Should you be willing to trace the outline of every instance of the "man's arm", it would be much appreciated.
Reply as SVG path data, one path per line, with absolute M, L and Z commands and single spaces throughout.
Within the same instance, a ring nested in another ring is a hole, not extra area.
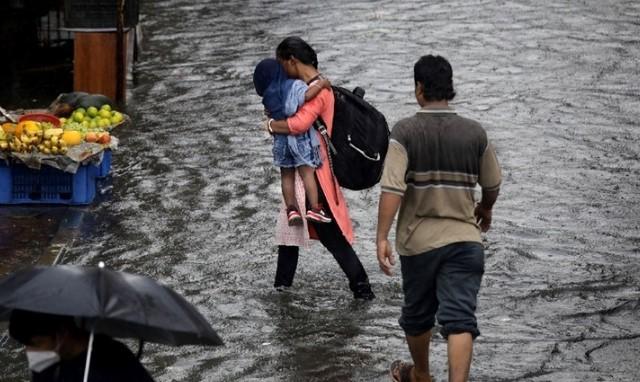
M 393 267 L 396 263 L 393 255 L 391 246 L 388 240 L 388 236 L 396 214 L 400 206 L 402 200 L 402 196 L 392 193 L 383 191 L 380 196 L 378 214 L 378 218 L 376 238 L 377 257 L 380 268 L 385 274 L 391 276 Z
M 388 236 L 395 217 L 401 204 L 406 188 L 405 176 L 408 164 L 408 157 L 405 148 L 394 138 L 392 132 L 392 137 L 387 154 L 381 179 L 381 191 L 378 213 L 378 220 L 376 237 L 377 257 L 380 268 L 384 273 L 390 276 L 395 262 L 392 251 L 392 248 L 388 240 Z
M 478 182 L 482 190 L 482 198 L 475 209 L 476 220 L 480 227 L 482 232 L 487 232 L 490 228 L 492 220 L 492 208 L 497 199 L 502 179 L 501 171 L 495 150 L 492 144 L 488 142 L 484 152 L 480 159 L 480 170 Z
M 482 189 L 482 198 L 480 202 L 476 205 L 475 212 L 476 220 L 480 226 L 482 232 L 487 232 L 490 228 L 492 220 L 492 209 L 497 199 L 499 193 L 499 189 L 488 190 Z

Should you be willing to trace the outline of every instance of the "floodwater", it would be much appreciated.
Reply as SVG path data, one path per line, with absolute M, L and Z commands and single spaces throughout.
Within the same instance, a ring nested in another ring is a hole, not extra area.
M 410 358 L 397 322 L 402 300 L 399 274 L 388 278 L 377 269 L 374 240 L 379 189 L 346 193 L 358 235 L 355 247 L 369 274 L 378 299 L 370 303 L 354 302 L 337 264 L 319 244 L 303 252 L 293 290 L 281 294 L 272 289 L 276 255 L 272 237 L 279 196 L 279 177 L 271 162 L 270 139 L 260 131 L 261 105 L 251 86 L 252 67 L 262 58 L 272 55 L 282 37 L 301 34 L 319 53 L 320 69 L 338 85 L 361 88 L 392 124 L 418 110 L 413 95 L 412 68 L 419 55 L 440 53 L 452 62 L 457 95 L 454 104 L 461 114 L 482 121 L 496 147 L 504 171 L 504 184 L 494 212 L 494 228 L 486 235 L 487 265 L 477 313 L 482 333 L 475 344 L 472 381 L 640 381 L 640 142 L 640 3 L 633 1 L 469 1 L 435 2 L 412 1 L 296 2 L 161 0 L 142 3 L 144 46 L 129 89 L 129 110 L 135 125 L 119 133 L 122 148 L 114 154 L 113 179 L 99 203 L 81 211 L 83 224 L 61 262 L 86 265 L 104 261 L 112 268 L 151 275 L 179 291 L 208 317 L 227 344 L 219 348 L 148 346 L 143 363 L 158 381 L 386 381 L 388 364 L 395 358 Z M 0 353 L 5 381 L 24 380 L 24 354 L 11 342 Z M 438 336 L 432 347 L 432 369 L 437 381 L 446 380 L 446 345 Z

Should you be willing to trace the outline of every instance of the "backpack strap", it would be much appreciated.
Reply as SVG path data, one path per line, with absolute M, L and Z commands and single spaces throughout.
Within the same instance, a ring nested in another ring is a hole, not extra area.
M 323 118 L 318 118 L 313 124 L 313 125 L 320 133 L 323 138 L 323 139 L 331 151 L 334 155 L 337 155 L 337 150 L 333 144 L 332 143 L 328 134 L 328 129 L 327 131 L 326 125 L 322 119 Z
M 314 121 L 313 126 L 320 134 L 322 138 L 331 152 L 327 156 L 332 177 L 332 182 L 334 186 L 334 193 L 336 197 L 335 201 L 336 205 L 339 205 L 338 193 L 337 184 L 337 179 L 333 167 L 333 163 L 331 153 L 337 156 L 337 151 L 335 147 L 330 140 L 326 126 L 323 120 L 320 117 Z

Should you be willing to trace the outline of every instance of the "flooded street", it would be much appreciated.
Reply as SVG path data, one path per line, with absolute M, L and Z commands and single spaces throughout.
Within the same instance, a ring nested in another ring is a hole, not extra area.
M 486 237 L 487 265 L 477 313 L 482 334 L 476 342 L 471 381 L 638 381 L 640 349 L 640 37 L 640 3 L 633 1 L 460 1 L 429 3 L 414 1 L 297 2 L 160 0 L 142 2 L 143 47 L 129 87 L 128 110 L 134 125 L 115 133 L 120 139 L 110 183 L 103 184 L 99 202 L 87 208 L 55 209 L 40 214 L 4 207 L 0 210 L 0 249 L 26 260 L 40 254 L 60 225 L 70 239 L 59 262 L 94 265 L 103 260 L 108 267 L 153 276 L 180 292 L 208 318 L 227 345 L 220 348 L 148 346 L 142 361 L 157 381 L 387 381 L 390 361 L 410 358 L 398 320 L 402 301 L 399 268 L 392 279 L 381 274 L 375 256 L 375 229 L 379 187 L 363 192 L 346 192 L 356 232 L 355 249 L 369 274 L 377 299 L 370 303 L 355 302 L 337 262 L 318 243 L 303 251 L 293 289 L 280 294 L 272 288 L 276 259 L 273 232 L 280 195 L 279 173 L 272 164 L 271 139 L 260 130 L 262 107 L 251 82 L 254 65 L 262 58 L 275 55 L 275 47 L 285 36 L 300 35 L 317 50 L 321 70 L 338 86 L 365 88 L 367 99 L 384 113 L 390 125 L 418 110 L 413 94 L 413 65 L 420 55 L 436 52 L 450 59 L 457 93 L 453 105 L 460 113 L 481 122 L 496 146 L 505 179 L 494 212 L 494 226 Z M 26 380 L 26 358 L 17 346 L 0 342 L 0 371 L 7 382 Z M 435 381 L 446 381 L 446 344 L 439 336 L 434 339 L 431 361 Z M 30 218 L 41 227 L 42 242 L 28 243 L 6 233 L 18 230 Z M 14 256 L 0 262 L 0 270 L 13 266 Z

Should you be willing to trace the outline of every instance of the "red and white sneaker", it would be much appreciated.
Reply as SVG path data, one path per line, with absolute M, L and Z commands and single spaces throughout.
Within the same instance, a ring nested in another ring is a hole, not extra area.
M 324 210 L 320 208 L 314 208 L 309 210 L 308 210 L 306 214 L 306 219 L 309 221 L 317 223 L 331 223 L 332 219 L 328 216 Z
M 298 210 L 294 208 L 289 208 L 287 212 L 288 225 L 291 226 L 298 226 L 303 224 L 302 217 Z

